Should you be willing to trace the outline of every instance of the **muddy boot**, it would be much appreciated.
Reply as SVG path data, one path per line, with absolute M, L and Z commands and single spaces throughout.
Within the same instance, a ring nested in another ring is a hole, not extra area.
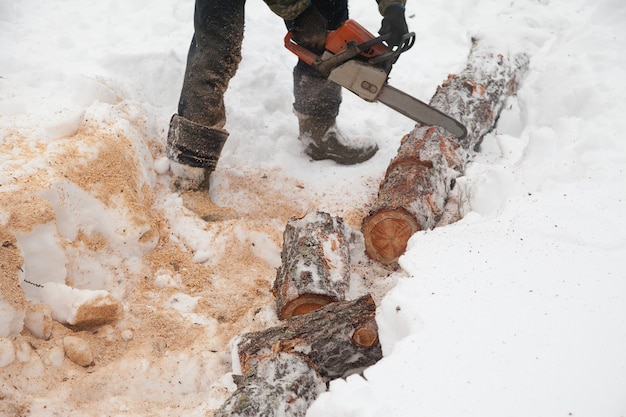
M 210 173 L 205 168 L 191 167 L 170 160 L 170 171 L 172 178 L 172 188 L 179 192 L 183 202 L 183 206 L 194 213 L 207 222 L 214 222 L 234 219 L 238 217 L 236 211 L 228 207 L 223 207 L 214 203 L 209 193 Z
M 323 119 L 297 114 L 299 122 L 299 126 L 300 134 L 299 139 L 306 145 L 305 153 L 314 160 L 320 160 L 329 159 L 343 165 L 351 165 L 363 162 L 369 160 L 378 150 L 378 146 L 368 138 L 348 139 L 337 129 L 335 119 Z
M 193 167 L 179 163 L 174 161 L 170 161 L 171 186 L 174 191 L 184 192 L 192 190 L 199 190 L 208 189 L 208 180 L 205 168 L 201 167 Z
M 184 206 L 206 221 L 220 221 L 236 218 L 237 214 L 234 210 L 216 205 L 212 200 L 209 193 L 209 176 L 215 169 L 223 146 L 228 136 L 225 130 L 218 128 L 204 126 L 174 114 L 171 121 L 168 135 L 167 152 L 170 162 L 171 187 L 181 194 Z
M 172 178 L 171 182 L 172 188 L 180 194 L 183 202 L 183 206 L 194 213 L 207 222 L 214 222 L 235 219 L 239 217 L 236 211 L 228 207 L 223 207 L 214 203 L 210 195 L 209 184 L 210 173 L 205 168 L 191 167 L 170 160 L 170 173 Z
M 208 127 L 185 118 L 178 115 L 174 115 L 170 122 L 167 141 L 167 155 L 170 160 L 179 164 L 194 168 L 202 168 L 209 173 L 214 171 L 223 147 L 228 137 L 228 132 L 222 128 L 216 127 Z M 188 174 L 192 177 L 199 177 L 200 171 L 188 170 Z

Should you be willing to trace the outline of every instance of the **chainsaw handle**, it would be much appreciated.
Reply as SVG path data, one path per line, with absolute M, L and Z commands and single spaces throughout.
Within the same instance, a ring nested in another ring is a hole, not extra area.
M 359 54 L 366 52 L 375 45 L 380 44 L 387 39 L 387 35 L 374 38 L 360 44 L 353 42 L 348 42 L 344 50 L 336 54 L 332 57 L 326 60 L 322 61 L 321 57 L 317 55 L 313 52 L 297 43 L 292 39 L 293 35 L 292 31 L 288 31 L 284 39 L 284 44 L 286 48 L 297 56 L 307 64 L 315 68 L 323 73 L 328 73 L 335 67 Z
M 326 48 L 333 54 L 329 57 L 316 54 L 293 40 L 293 31 L 288 31 L 284 39 L 284 44 L 286 48 L 297 56 L 302 61 L 314 68 L 324 76 L 328 76 L 333 69 L 359 55 L 367 59 L 370 63 L 384 67 L 388 74 L 392 65 L 396 62 L 400 54 L 411 48 L 415 42 L 415 32 L 406 33 L 402 38 L 401 43 L 392 49 L 383 43 L 388 40 L 391 35 L 387 34 L 375 37 L 355 22 L 348 20 L 340 29 L 330 32 L 327 37 Z M 343 31 L 345 27 L 347 36 Z
M 392 64 L 396 62 L 400 54 L 401 54 L 411 49 L 415 42 L 415 37 L 416 37 L 414 32 L 410 32 L 402 36 L 401 43 L 394 49 L 390 48 L 389 52 L 385 53 L 374 58 L 370 59 L 370 62 L 375 64 L 389 62 Z M 386 35 L 375 39 L 380 39 L 380 41 L 387 41 L 390 35 Z
M 290 30 L 284 38 L 285 47 L 292 52 L 302 60 L 327 78 L 332 70 L 362 52 L 358 45 L 353 42 L 347 43 L 345 50 L 342 51 L 325 59 L 304 47 L 296 43 L 292 38 L 292 33 Z
M 313 65 L 318 59 L 317 55 L 306 48 L 296 43 L 292 38 L 292 31 L 288 31 L 284 39 L 284 43 L 286 48 L 297 56 L 303 61 L 309 65 L 313 66 Z

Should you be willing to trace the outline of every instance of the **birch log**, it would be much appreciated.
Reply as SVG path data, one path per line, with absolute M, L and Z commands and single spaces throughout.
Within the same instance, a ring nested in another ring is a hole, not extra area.
M 274 294 L 276 295 L 278 316 L 284 320 L 307 313 L 331 302 L 344 300 L 350 277 L 350 263 L 349 246 L 346 238 L 345 227 L 342 219 L 323 212 L 312 212 L 300 219 L 293 218 L 288 222 L 284 232 L 283 247 L 281 255 L 282 263 L 278 270 L 274 286 Z
M 385 264 L 394 264 L 406 249 L 408 239 L 417 231 L 433 228 L 444 213 L 449 194 L 455 183 L 456 178 L 462 175 L 471 155 L 486 134 L 494 128 L 507 97 L 516 93 L 518 85 L 527 70 L 529 58 L 524 54 L 509 56 L 497 52 L 492 48 L 474 39 L 466 67 L 459 75 L 450 75 L 431 99 L 430 105 L 458 120 L 466 126 L 468 134 L 459 141 L 442 128 L 419 125 L 402 139 L 397 155 L 390 163 L 379 189 L 377 199 L 362 225 L 367 254 L 371 258 Z
M 295 317 L 278 326 L 261 331 L 243 335 L 236 344 L 237 354 L 244 375 L 268 357 L 279 352 L 305 354 L 325 381 L 342 376 L 350 372 L 372 365 L 382 358 L 382 354 L 375 317 L 376 306 L 371 296 L 367 295 L 356 300 L 330 303 L 305 315 Z
M 237 378 L 237 390 L 225 401 L 214 417 L 304 417 L 308 408 L 321 392 L 325 391 L 326 387 L 324 382 L 316 371 L 314 366 L 305 355 L 277 351 L 271 354 L 259 362 L 242 377 Z

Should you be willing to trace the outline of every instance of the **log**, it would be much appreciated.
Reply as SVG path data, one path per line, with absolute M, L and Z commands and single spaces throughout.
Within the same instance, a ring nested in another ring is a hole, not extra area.
M 382 352 L 378 337 L 378 330 L 375 318 L 376 307 L 373 299 L 369 294 L 356 300 L 330 303 L 305 315 L 294 317 L 280 325 L 262 331 L 245 334 L 235 344 L 242 372 L 245 374 L 266 358 L 279 352 L 305 354 L 325 382 L 372 365 L 382 358 Z
M 259 362 L 242 377 L 237 379 L 237 389 L 226 401 L 216 413 L 214 417 L 256 417 L 260 416 L 269 417 L 277 416 L 286 417 L 304 417 L 308 408 L 321 392 L 326 390 L 325 384 L 316 371 L 314 366 L 305 355 L 278 351 L 273 353 L 263 360 Z
M 450 191 L 454 187 L 456 178 L 462 175 L 468 162 L 485 135 L 494 128 L 507 97 L 514 94 L 528 67 L 529 57 L 524 54 L 508 56 L 495 52 L 493 48 L 474 39 L 466 68 L 459 75 L 450 75 L 431 99 L 430 105 L 458 120 L 466 126 L 468 133 L 463 139 L 456 139 L 442 128 L 418 125 L 402 139 L 397 155 L 391 161 L 379 189 L 377 198 L 362 224 L 367 256 L 387 265 L 396 263 L 399 257 L 405 252 L 408 240 L 417 231 L 434 228 L 443 215 Z
M 331 302 L 344 300 L 350 277 L 350 255 L 343 219 L 321 212 L 312 212 L 301 218 L 291 218 L 287 224 L 283 236 L 283 248 L 281 254 L 282 263 L 278 269 L 274 285 L 277 307 L 277 313 L 281 320 L 284 320 L 307 313 Z

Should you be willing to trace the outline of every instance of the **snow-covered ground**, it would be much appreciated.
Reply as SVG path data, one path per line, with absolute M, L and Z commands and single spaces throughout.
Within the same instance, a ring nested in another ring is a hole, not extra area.
M 248 1 L 244 58 L 226 96 L 230 136 L 212 181 L 212 199 L 237 211 L 238 217 L 209 225 L 196 218 L 169 189 L 168 161 L 162 156 L 169 118 L 175 111 L 192 29 L 193 1 L 79 1 L 3 0 L 0 4 L 0 346 L 0 414 L 31 416 L 183 416 L 210 416 L 233 388 L 228 341 L 237 334 L 268 327 L 276 322 L 271 287 L 280 258 L 281 234 L 288 219 L 317 209 L 341 216 L 357 231 L 400 138 L 414 127 L 412 122 L 381 105 L 368 103 L 346 93 L 339 123 L 350 134 L 376 137 L 381 151 L 370 161 L 354 168 L 307 160 L 297 139 L 297 123 L 291 112 L 291 69 L 296 59 L 281 46 L 285 26 L 260 0 Z M 414 234 L 396 272 L 375 265 L 355 270 L 351 298 L 371 291 L 380 306 L 377 315 L 384 358 L 362 374 L 334 381 L 309 410 L 308 416 L 564 416 L 617 417 L 626 415 L 626 81 L 626 3 L 620 0 L 444 0 L 424 2 L 409 0 L 406 16 L 418 42 L 394 67 L 390 84 L 427 101 L 448 74 L 462 71 L 473 36 L 497 46 L 503 53 L 528 52 L 531 69 L 459 184 L 466 194 L 465 217 L 456 224 Z M 375 1 L 352 1 L 351 16 L 374 32 L 380 26 Z M 74 325 L 94 315 L 120 320 L 88 331 Z M 84 368 L 66 357 L 81 354 L 93 365 Z M 87 345 L 73 347 L 74 335 Z

